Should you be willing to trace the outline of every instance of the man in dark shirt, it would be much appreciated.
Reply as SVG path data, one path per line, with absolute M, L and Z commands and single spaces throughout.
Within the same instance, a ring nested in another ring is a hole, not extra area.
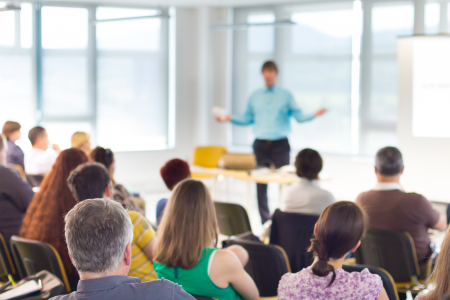
M 432 207 L 430 202 L 422 195 L 414 193 L 408 193 L 404 192 L 399 182 L 404 169 L 402 155 L 400 151 L 394 147 L 386 147 L 379 150 L 376 156 L 376 161 L 375 172 L 377 177 L 378 183 L 371 191 L 365 192 L 359 195 L 356 202 L 362 206 L 368 214 L 369 220 L 369 228 L 397 231 L 405 231 L 410 233 L 414 241 L 418 258 L 422 262 L 431 254 L 430 247 L 430 239 L 427 232 L 429 228 L 440 230 L 445 230 L 447 223 L 446 216 L 441 214 Z
M 34 194 L 29 184 L 25 182 L 16 174 L 11 170 L 6 167 L 6 139 L 0 134 L 0 232 L 3 236 L 7 244 L 9 245 L 11 235 L 18 235 L 22 224 L 23 217 L 27 209 L 33 198 Z
M 127 213 L 121 204 L 109 199 L 94 199 L 81 201 L 65 216 L 65 236 L 72 261 L 79 273 L 81 279 L 78 284 L 77 291 L 70 294 L 51 298 L 55 300 L 74 300 L 78 299 L 89 300 L 125 300 L 158 300 L 162 299 L 173 300 L 195 300 L 178 285 L 164 279 L 141 283 L 141 279 L 127 276 L 129 271 L 132 258 L 131 249 L 131 242 L 133 238 L 133 226 Z

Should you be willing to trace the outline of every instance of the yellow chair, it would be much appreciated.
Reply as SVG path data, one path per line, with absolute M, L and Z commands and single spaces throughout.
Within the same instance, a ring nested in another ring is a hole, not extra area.
M 219 166 L 219 162 L 223 154 L 227 153 L 227 149 L 221 146 L 202 146 L 195 148 L 193 158 L 193 166 L 208 168 L 216 168 Z M 192 178 L 203 179 L 212 177 L 212 175 L 204 174 L 197 172 L 193 171 L 191 174 Z

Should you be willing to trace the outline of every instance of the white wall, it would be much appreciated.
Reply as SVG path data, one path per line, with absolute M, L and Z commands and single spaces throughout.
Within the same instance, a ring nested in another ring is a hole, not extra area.
M 413 62 L 413 42 L 418 39 L 426 39 L 431 37 L 415 37 L 413 38 L 404 38 L 399 40 L 398 49 L 399 75 L 399 109 L 398 126 L 397 130 L 399 146 L 404 155 L 405 171 L 403 178 L 403 183 L 406 190 L 413 190 L 424 195 L 429 199 L 450 202 L 450 193 L 448 188 L 448 184 L 450 180 L 450 138 L 423 138 L 413 137 L 412 132 Z

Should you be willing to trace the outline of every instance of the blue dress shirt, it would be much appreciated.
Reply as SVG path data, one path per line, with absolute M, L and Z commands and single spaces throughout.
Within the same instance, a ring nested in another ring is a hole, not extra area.
M 49 300 L 76 300 L 80 299 L 87 300 L 195 300 L 192 296 L 188 294 L 178 285 L 164 279 L 151 281 L 142 283 L 139 278 L 124 276 L 110 276 L 96 279 L 81 280 L 78 282 L 77 291 L 71 293 L 66 295 L 58 296 L 52 298 Z
M 277 140 L 285 138 L 291 131 L 291 127 L 290 120 L 291 116 L 295 118 L 298 123 L 309 121 L 315 118 L 315 114 L 304 114 L 297 104 L 294 98 L 290 92 L 277 86 L 270 88 L 262 88 L 257 90 L 250 96 L 245 113 L 242 115 L 233 115 L 231 119 L 232 124 L 245 126 L 246 125 L 254 124 L 253 131 L 256 138 L 264 140 Z

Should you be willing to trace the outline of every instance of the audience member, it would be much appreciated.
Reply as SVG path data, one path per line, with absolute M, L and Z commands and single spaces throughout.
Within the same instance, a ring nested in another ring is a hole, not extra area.
M 113 300 L 121 300 L 125 299 L 132 300 L 159 300 L 163 299 L 172 300 L 195 300 L 190 296 L 181 287 L 165 279 L 142 283 L 138 278 L 128 277 L 130 267 L 132 259 L 132 252 L 133 226 L 124 208 L 118 203 L 109 199 L 92 199 L 83 201 L 75 206 L 65 217 L 65 235 L 70 255 L 74 264 L 80 275 L 80 279 L 76 291 L 70 294 L 51 298 L 55 300 L 74 300 L 78 299 Z
M 29 132 L 28 137 L 32 145 L 32 150 L 25 155 L 25 169 L 27 174 L 34 175 L 45 175 L 51 170 L 53 165 L 55 162 L 58 155 L 61 151 L 58 145 L 55 144 L 51 145 L 54 151 L 55 152 L 48 152 L 49 144 L 48 136 L 47 131 L 42 127 L 38 126 L 33 128 Z
M 133 198 L 123 185 L 116 183 L 114 179 L 115 165 L 115 161 L 113 152 L 109 149 L 105 149 L 99 146 L 91 151 L 90 156 L 92 161 L 100 163 L 104 165 L 108 169 L 113 186 L 113 199 L 122 203 L 128 209 L 136 211 L 142 214 L 145 214 L 144 210 L 135 202 Z
M 131 244 L 132 258 L 129 274 L 128 275 L 134 277 L 138 277 L 143 281 L 147 281 L 157 279 L 157 276 L 153 268 L 153 251 L 157 240 L 155 232 L 148 221 L 142 215 L 135 211 L 126 211 L 130 217 L 134 227 L 133 234 L 133 239 Z M 80 165 L 72 171 L 68 179 L 69 188 L 74 196 L 79 202 L 87 199 L 104 198 L 112 199 L 112 183 L 107 169 L 100 163 L 91 162 Z
M 57 250 L 60 255 L 72 287 L 78 282 L 78 275 L 68 256 L 67 247 L 64 237 L 64 215 L 70 211 L 78 202 L 73 196 L 69 189 L 66 181 L 71 171 L 81 164 L 87 162 L 87 156 L 80 150 L 71 148 L 61 152 L 51 170 L 44 179 L 40 187 L 40 191 L 36 193 L 25 215 L 20 233 L 21 237 L 42 241 L 50 244 Z
M 278 300 L 317 299 L 344 299 L 349 300 L 364 299 L 368 300 L 375 299 L 385 300 L 389 299 L 383 285 L 381 278 L 377 275 L 373 275 L 366 268 L 361 272 L 348 273 L 342 269 L 343 263 L 348 253 L 356 251 L 366 230 L 366 217 L 359 205 L 349 201 L 341 201 L 328 206 L 322 213 L 314 229 L 314 233 L 309 251 L 313 253 L 315 259 L 311 266 L 295 274 L 289 273 L 284 275 L 279 283 L 278 294 Z
M 159 278 L 165 278 L 181 285 L 189 294 L 220 299 L 244 299 L 255 300 L 259 299 L 259 293 L 251 277 L 245 272 L 244 267 L 248 260 L 248 254 L 242 247 L 232 246 L 221 251 L 215 248 L 218 238 L 216 214 L 209 192 L 203 182 L 188 179 L 177 184 L 169 200 L 158 231 L 158 241 L 156 246 L 154 267 Z
M 32 199 L 34 194 L 30 186 L 12 171 L 6 167 L 7 157 L 6 145 L 7 145 L 6 137 L 0 135 L 0 214 L 0 232 L 3 236 L 8 246 L 9 245 L 11 235 L 19 235 L 20 228 L 22 223 L 22 219 Z
M 161 176 L 169 190 L 172 191 L 176 184 L 186 179 L 191 178 L 190 168 L 188 163 L 183 160 L 179 159 L 172 159 L 168 161 L 161 167 L 160 172 Z M 159 226 L 166 205 L 168 200 L 169 199 L 165 198 L 159 201 L 157 205 L 157 209 L 156 213 L 157 223 Z
M 320 188 L 318 180 L 320 171 L 322 170 L 323 165 L 323 161 L 319 153 L 312 149 L 304 149 L 299 152 L 296 158 L 295 164 L 297 171 L 297 175 L 301 178 L 298 182 L 291 185 L 286 193 L 285 200 L 285 211 L 289 212 L 309 214 L 320 215 L 324 209 L 335 201 L 334 196 L 329 192 Z
M 427 258 L 431 255 L 430 240 L 428 233 L 429 228 L 437 229 L 442 231 L 446 228 L 447 224 L 446 216 L 433 209 L 430 203 L 424 196 L 414 193 L 408 193 L 404 192 L 399 182 L 404 170 L 403 160 L 401 152 L 396 147 L 386 147 L 379 150 L 376 155 L 375 171 L 378 183 L 371 191 L 365 192 L 359 195 L 356 202 L 364 208 L 369 217 L 369 228 L 409 232 L 413 238 L 420 267 L 421 267 L 421 274 L 425 274 L 426 262 Z
M 71 147 L 73 148 L 77 148 L 83 151 L 88 157 L 89 159 L 91 150 L 90 136 L 88 133 L 82 132 L 76 132 L 72 135 L 71 140 Z
M 15 142 L 21 138 L 21 126 L 18 122 L 8 121 L 3 125 L 2 133 L 6 136 L 7 140 L 7 164 L 20 165 L 23 170 L 25 169 L 24 162 L 24 154 L 22 150 Z
M 450 232 L 448 229 L 441 245 L 441 249 L 436 262 L 433 272 L 429 278 L 428 277 L 427 283 L 432 283 L 433 288 L 426 294 L 422 296 L 417 297 L 416 299 L 425 300 L 433 300 L 450 299 L 449 294 L 450 296 L 450 236 Z M 445 298 L 446 294 L 448 298 Z

